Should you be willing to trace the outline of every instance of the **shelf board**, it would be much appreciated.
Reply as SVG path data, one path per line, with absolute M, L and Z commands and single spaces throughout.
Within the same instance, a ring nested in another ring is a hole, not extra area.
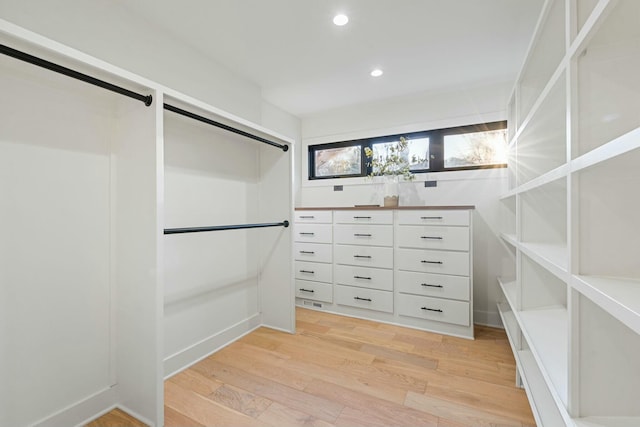
M 522 350 L 517 352 L 516 357 L 522 380 L 530 402 L 536 420 L 536 424 L 542 426 L 560 426 L 569 424 L 569 417 L 563 407 L 558 407 L 549 389 L 548 389 L 542 374 L 537 365 L 535 358 L 530 350 Z
M 519 247 L 523 253 L 560 279 L 566 282 L 568 281 L 568 252 L 566 246 L 557 244 L 535 243 L 524 243 L 520 242 Z
M 564 164 L 529 181 L 521 185 L 516 189 L 518 193 L 521 193 L 532 190 L 550 183 L 559 179 L 565 178 L 568 174 L 570 169 L 570 163 L 564 163 Z
M 640 280 L 625 279 L 594 276 L 572 276 L 571 285 L 578 291 L 635 332 L 640 334 Z
M 502 321 L 509 342 L 514 356 L 516 356 L 519 350 L 520 342 L 518 337 L 518 333 L 519 327 L 515 315 L 506 302 L 497 303 L 498 312 Z
M 577 427 L 635 427 L 640 426 L 640 417 L 587 417 L 581 418 L 574 419 L 574 425 Z
M 557 406 L 562 406 L 567 403 L 568 377 L 568 313 L 566 307 L 551 307 L 534 310 L 521 311 L 517 313 L 523 333 L 530 346 L 543 374 L 548 376 L 548 385 L 555 390 L 560 399 Z
M 517 239 L 515 234 L 507 233 L 500 233 L 501 238 L 506 242 L 512 246 L 517 247 Z
M 517 188 L 514 188 L 503 194 L 500 198 L 501 201 L 514 197 L 518 192 Z
M 498 282 L 512 310 L 515 311 L 517 308 L 516 304 L 517 300 L 517 284 L 515 280 L 509 280 L 498 276 Z
M 639 127 L 577 158 L 571 162 L 571 171 L 576 172 L 585 169 L 636 149 L 640 148 L 640 127 Z

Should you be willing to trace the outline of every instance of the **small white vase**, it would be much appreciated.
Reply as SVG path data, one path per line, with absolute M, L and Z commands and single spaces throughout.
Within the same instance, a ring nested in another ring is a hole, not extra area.
M 397 207 L 399 202 L 399 184 L 397 176 L 385 176 L 385 182 L 383 191 L 384 197 L 384 202 L 383 206 L 388 207 Z
M 386 207 L 397 207 L 399 202 L 399 196 L 395 195 L 397 196 L 385 196 L 384 198 L 384 202 L 383 206 Z

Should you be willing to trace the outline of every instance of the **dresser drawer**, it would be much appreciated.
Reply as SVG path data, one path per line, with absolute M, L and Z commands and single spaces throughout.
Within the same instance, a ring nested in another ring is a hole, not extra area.
M 343 245 L 335 245 L 335 262 L 338 264 L 355 265 L 382 268 L 393 268 L 393 248 L 389 247 L 365 246 Z
M 328 210 L 324 211 L 308 211 L 304 210 L 302 211 L 295 211 L 294 217 L 296 223 L 332 223 L 332 211 Z
M 332 225 L 328 224 L 294 224 L 294 240 L 299 242 L 320 243 L 332 243 Z
M 407 316 L 461 325 L 466 326 L 470 326 L 470 306 L 468 302 L 456 301 L 452 300 L 402 294 L 398 294 L 398 302 L 397 300 L 398 313 L 402 316 Z
M 295 293 L 296 297 L 301 298 L 331 303 L 333 300 L 333 285 L 329 283 L 325 283 L 302 280 L 295 280 L 296 291 Z
M 308 243 L 304 242 L 296 242 L 294 245 L 294 257 L 296 260 L 328 263 L 332 262 L 333 258 L 332 254 L 333 250 L 331 244 Z
M 397 224 L 416 225 L 441 225 L 464 226 L 468 226 L 470 223 L 470 210 L 407 210 L 405 211 L 401 210 L 397 212 Z
M 393 292 L 377 290 L 353 287 L 347 286 L 335 285 L 335 301 L 337 304 L 391 313 L 393 312 Z
M 447 227 L 431 226 L 415 226 L 403 225 L 396 228 L 396 242 L 399 247 L 452 250 L 469 251 L 470 240 L 469 227 L 455 227 L 451 226 Z
M 334 229 L 335 243 L 339 244 L 356 245 L 383 246 L 393 246 L 393 225 L 334 225 Z
M 470 266 L 469 253 L 465 252 L 457 252 L 430 250 L 409 249 L 396 249 L 395 264 L 397 269 L 413 271 L 465 276 L 469 276 Z
M 466 301 L 470 301 L 470 278 L 463 276 L 457 276 L 406 271 L 397 271 L 395 277 L 394 284 L 396 289 L 400 292 L 426 296 L 439 297 Z
M 332 283 L 332 264 L 317 263 L 301 261 L 295 261 L 295 278 L 298 279 Z
M 334 214 L 334 223 L 355 224 L 393 224 L 393 211 L 355 211 L 336 211 Z
M 335 280 L 336 284 L 355 286 L 376 289 L 393 291 L 393 270 L 387 269 L 341 265 L 335 265 Z

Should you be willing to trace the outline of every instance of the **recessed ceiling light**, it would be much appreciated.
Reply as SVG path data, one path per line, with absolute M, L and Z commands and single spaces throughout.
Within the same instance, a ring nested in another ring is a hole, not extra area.
M 337 14 L 333 19 L 333 23 L 338 26 L 343 26 L 347 24 L 349 20 L 349 19 L 346 15 L 342 14 Z
M 378 77 L 382 75 L 383 75 L 383 71 L 380 69 L 375 69 L 371 71 L 370 75 L 374 77 Z

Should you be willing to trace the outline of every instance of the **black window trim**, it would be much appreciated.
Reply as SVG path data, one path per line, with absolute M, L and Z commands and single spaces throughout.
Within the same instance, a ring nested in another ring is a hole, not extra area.
M 507 168 L 507 163 L 499 164 L 452 167 L 444 167 L 444 136 L 507 129 L 507 121 L 495 121 L 485 123 L 452 127 L 423 131 L 412 132 L 335 142 L 308 146 L 308 180 L 315 180 L 364 177 L 372 173 L 371 168 L 366 166 L 364 148 L 368 147 L 372 149 L 374 144 L 396 141 L 402 136 L 408 139 L 429 137 L 429 168 L 412 170 L 414 174 L 488 169 Z M 315 177 L 315 152 L 320 150 L 345 147 L 361 145 L 361 171 L 357 174 L 333 175 L 329 176 Z
M 366 141 L 366 139 L 360 139 L 358 140 L 353 140 L 330 143 L 315 145 L 311 145 L 308 147 L 309 151 L 308 157 L 309 173 L 309 179 L 312 180 L 333 179 L 340 178 L 354 178 L 366 176 L 366 166 L 364 148 L 366 145 L 361 141 Z M 316 177 L 311 175 L 315 172 L 315 152 L 327 149 L 341 148 L 353 146 L 356 146 L 361 144 L 361 171 L 357 174 L 353 174 L 333 175 Z

